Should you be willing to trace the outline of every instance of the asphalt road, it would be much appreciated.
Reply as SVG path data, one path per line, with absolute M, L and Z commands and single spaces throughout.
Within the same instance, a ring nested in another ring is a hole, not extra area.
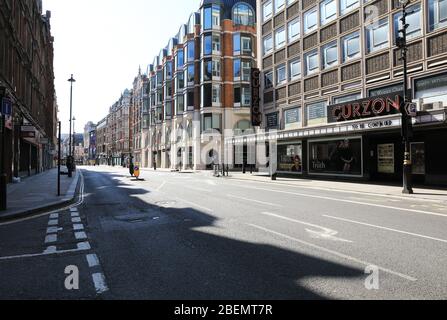
M 90 167 L 82 169 L 84 183 L 83 196 L 78 205 L 49 215 L 8 224 L 0 224 L 0 299 L 207 299 L 447 299 L 447 206 L 439 202 L 410 201 L 397 198 L 278 185 L 274 183 L 250 182 L 201 174 L 142 171 L 143 181 L 134 181 L 123 168 Z M 79 272 L 79 290 L 69 290 L 65 287 L 67 266 L 75 266 Z

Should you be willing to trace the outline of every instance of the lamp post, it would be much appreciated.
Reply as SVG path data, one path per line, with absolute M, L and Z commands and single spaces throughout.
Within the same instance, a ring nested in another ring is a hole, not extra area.
M 75 157 L 76 143 L 76 139 L 75 124 L 76 118 L 74 117 L 72 118 L 73 124 L 73 143 L 72 148 L 73 164 L 74 166 L 75 161 Z
M 402 122 L 402 137 L 405 150 L 404 152 L 403 175 L 403 194 L 413 194 L 412 181 L 412 165 L 411 158 L 410 141 L 412 134 L 412 121 L 407 109 L 408 104 L 412 102 L 411 93 L 408 89 L 408 75 L 407 62 L 408 64 L 407 55 L 408 50 L 407 41 L 407 30 L 409 26 L 406 18 L 412 12 L 407 12 L 407 8 L 411 0 L 398 0 L 402 6 L 402 16 L 400 20 L 402 24 L 396 43 L 401 52 L 401 57 L 400 59 L 403 63 L 403 105 L 401 106 Z
M 73 155 L 72 152 L 72 145 L 71 141 L 72 133 L 72 101 L 73 83 L 77 81 L 73 78 L 73 74 L 72 74 L 70 79 L 67 80 L 70 82 L 70 119 L 69 146 L 69 162 L 67 162 L 68 175 L 71 179 L 72 175 L 72 165 L 71 163 Z

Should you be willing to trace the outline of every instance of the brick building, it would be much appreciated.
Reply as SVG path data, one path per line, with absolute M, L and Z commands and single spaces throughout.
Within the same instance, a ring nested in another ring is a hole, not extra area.
M 52 167 L 54 163 L 54 141 L 56 141 L 56 131 L 57 105 L 55 101 L 53 62 L 53 39 L 51 35 L 50 20 L 51 15 L 49 11 L 42 15 L 42 0 L 37 0 L 0 1 L 0 98 L 2 106 L 2 111 L 6 116 L 6 129 L 1 138 L 5 141 L 5 154 L 2 154 L 4 169 L 11 182 L 13 176 L 17 177 L 31 175 Z

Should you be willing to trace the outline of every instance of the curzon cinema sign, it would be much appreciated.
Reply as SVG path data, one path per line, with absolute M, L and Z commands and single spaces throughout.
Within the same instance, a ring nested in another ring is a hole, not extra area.
M 401 107 L 403 101 L 401 93 L 390 95 L 377 97 L 373 97 L 346 103 L 328 106 L 328 120 L 330 123 L 356 120 L 400 113 Z

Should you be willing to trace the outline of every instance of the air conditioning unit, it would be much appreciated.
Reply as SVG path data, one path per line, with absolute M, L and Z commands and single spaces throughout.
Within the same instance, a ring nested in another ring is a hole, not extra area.
M 438 101 L 438 102 L 429 103 L 425 104 L 422 104 L 421 111 L 425 111 L 436 110 L 442 109 L 444 106 L 443 102 L 442 101 Z

